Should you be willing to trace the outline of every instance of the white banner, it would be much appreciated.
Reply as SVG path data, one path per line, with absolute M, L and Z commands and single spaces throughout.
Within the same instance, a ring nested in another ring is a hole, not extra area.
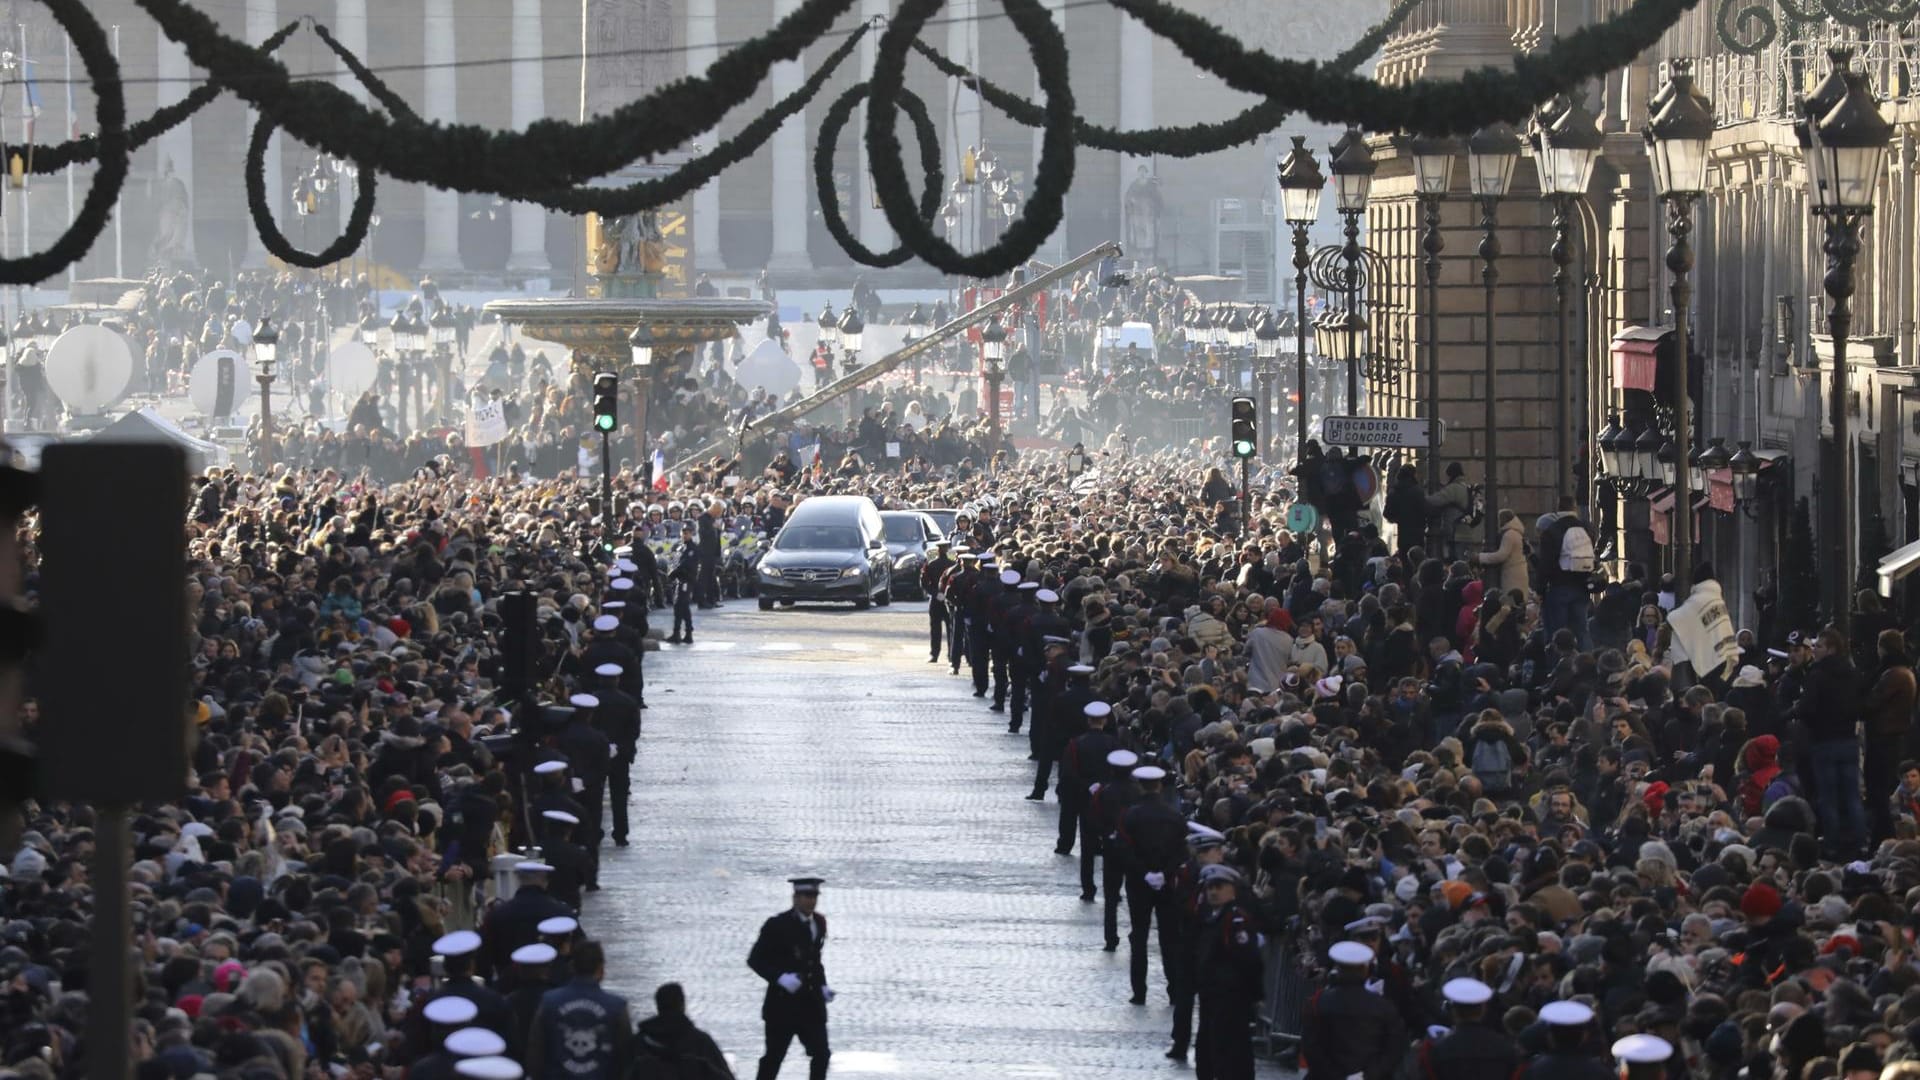
M 467 445 L 475 448 L 490 446 L 505 440 L 509 434 L 501 404 L 497 401 L 489 399 L 474 402 L 468 416 L 467 429 Z
M 1740 654 L 1733 624 L 1718 583 L 1710 580 L 1695 585 L 1686 601 L 1668 613 L 1667 620 L 1673 632 L 1674 642 L 1692 663 L 1696 674 L 1701 675 L 1729 661 L 1737 662 Z

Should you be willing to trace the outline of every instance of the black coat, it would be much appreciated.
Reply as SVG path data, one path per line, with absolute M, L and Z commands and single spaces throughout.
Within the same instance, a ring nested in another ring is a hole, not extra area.
M 763 1020 L 782 1020 L 793 1025 L 826 1023 L 826 1005 L 822 991 L 828 986 L 821 955 L 827 939 L 827 921 L 817 911 L 812 917 L 818 925 L 817 939 L 807 928 L 797 910 L 788 910 L 766 920 L 748 956 L 748 966 L 767 983 L 762 1012 Z M 788 973 L 799 975 L 802 985 L 798 991 L 790 993 L 778 984 L 781 976 Z
M 1503 1032 L 1483 1022 L 1467 1022 L 1457 1026 L 1441 1039 L 1422 1041 L 1419 1050 L 1423 1076 L 1429 1080 L 1509 1080 L 1524 1061 L 1519 1046 Z
M 1307 1080 L 1342 1080 L 1359 1073 L 1367 1080 L 1381 1080 L 1392 1075 L 1406 1048 L 1406 1028 L 1397 1010 L 1385 998 L 1366 989 L 1361 978 L 1342 974 L 1309 998 L 1304 1009 L 1301 1052 Z
M 501 986 L 510 989 L 513 981 L 511 955 L 514 950 L 538 940 L 537 926 L 541 921 L 558 916 L 572 916 L 574 911 L 554 897 L 544 887 L 522 884 L 512 898 L 497 907 L 487 916 L 482 931 L 484 942 L 481 953 L 483 972 L 490 971 Z
M 1861 677 L 1848 656 L 1834 654 L 1813 661 L 1807 668 L 1805 685 L 1793 711 L 1793 716 L 1805 724 L 1809 741 L 1815 743 L 1855 737 L 1863 711 Z

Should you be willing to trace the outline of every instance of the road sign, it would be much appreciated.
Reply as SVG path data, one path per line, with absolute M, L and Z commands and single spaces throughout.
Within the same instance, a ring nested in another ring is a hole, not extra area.
M 1329 445 L 1388 448 L 1431 448 L 1441 441 L 1432 436 L 1432 422 L 1426 419 L 1410 418 L 1334 416 L 1325 418 L 1321 441 Z
M 1296 533 L 1313 533 L 1319 522 L 1319 513 L 1313 505 L 1305 502 L 1296 502 L 1289 508 L 1286 518 L 1286 526 L 1289 531 Z

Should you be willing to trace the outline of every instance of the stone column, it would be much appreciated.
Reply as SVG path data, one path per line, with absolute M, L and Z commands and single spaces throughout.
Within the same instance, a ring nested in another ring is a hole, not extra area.
M 512 13 L 510 78 L 512 91 L 511 122 L 517 131 L 546 116 L 542 55 L 543 47 L 541 0 L 513 0 Z M 508 269 L 531 275 L 541 275 L 550 272 L 546 243 L 547 210 L 535 204 L 514 202 L 509 210 L 511 243 Z
M 702 272 L 724 269 L 720 246 L 720 181 L 716 177 L 692 195 L 693 257 L 697 270 Z M 703 74 L 718 57 L 716 0 L 687 0 L 686 47 L 687 75 Z M 710 148 L 720 134 L 714 130 L 700 140 L 703 146 Z
M 808 128 L 805 110 L 789 118 L 772 138 L 771 203 L 773 242 L 769 270 L 806 270 L 812 268 L 808 246 L 808 201 L 811 188 L 807 158 Z M 805 79 L 805 58 L 775 65 L 770 74 L 771 96 L 776 101 L 796 92 Z M 776 22 L 796 10 L 800 0 L 774 0 L 773 17 Z
M 193 121 L 189 119 L 159 137 L 157 145 L 161 173 L 169 167 L 187 192 L 189 209 L 183 246 L 172 252 L 162 252 L 158 254 L 191 262 L 195 259 L 191 210 L 195 196 L 193 142 Z M 175 104 L 186 96 L 190 88 L 191 67 L 184 47 L 174 42 L 163 32 L 158 32 L 156 105 L 161 108 Z M 275 143 L 270 145 L 266 163 L 266 184 L 270 207 L 278 214 L 284 204 L 276 201 L 284 195 L 279 181 Z M 245 231 L 250 247 L 257 244 L 257 235 L 250 225 Z M 254 21 L 250 8 L 248 22 Z
M 1120 22 L 1119 61 L 1120 73 L 1119 127 L 1124 130 L 1149 129 L 1154 123 L 1153 34 L 1136 19 L 1121 17 Z M 1153 164 L 1152 158 L 1128 156 L 1122 160 L 1115 204 L 1123 210 L 1115 219 L 1124 223 L 1124 200 L 1127 189 L 1135 180 L 1137 167 L 1145 165 L 1151 172 Z M 1129 251 L 1129 255 L 1142 254 Z
M 424 98 L 423 116 L 437 122 L 451 124 L 458 121 L 458 102 L 456 69 L 452 66 L 456 59 L 454 0 L 424 0 L 423 30 Z M 462 270 L 459 247 L 460 231 L 460 198 L 458 192 L 428 187 L 424 193 L 425 243 L 421 266 L 424 271 Z
M 264 166 L 266 191 L 277 220 L 282 220 L 285 231 L 284 218 L 290 210 L 281 162 L 282 136 L 277 130 L 268 143 Z M 245 36 L 248 44 L 257 45 L 278 30 L 277 0 L 255 0 L 245 8 Z M 266 265 L 266 256 L 255 229 L 242 208 L 240 212 L 244 223 L 245 248 L 243 267 L 260 268 Z M 191 168 L 191 135 L 187 134 L 183 141 L 188 150 L 186 172 L 180 174 L 187 185 L 191 197 L 194 191 Z M 248 109 L 246 115 L 246 137 L 250 138 L 252 129 L 258 118 L 257 110 Z M 170 41 L 162 33 L 159 47 L 161 57 L 167 57 Z M 164 82 L 161 87 L 162 101 L 176 100 Z M 190 119 L 176 131 L 190 132 L 192 123 Z M 184 168 L 176 155 L 175 164 L 176 172 Z M 161 144 L 165 148 L 167 136 L 163 136 Z
M 872 251 L 884 251 L 894 246 L 895 238 L 882 209 L 875 206 L 871 191 L 872 177 L 863 134 L 858 141 L 856 177 L 851 189 L 857 215 L 857 235 L 862 243 Z M 876 61 L 879 32 L 876 28 L 862 41 L 859 51 L 859 60 L 863 79 L 870 79 Z M 887 15 L 890 0 L 862 0 L 861 13 L 863 20 Z M 856 131 L 865 132 L 867 103 L 863 103 L 857 112 L 854 123 Z M 909 149 L 910 155 L 917 155 L 917 149 Z
M 335 0 L 336 25 L 332 28 L 335 36 L 342 46 L 365 61 L 372 62 L 368 47 L 368 31 L 367 0 Z M 369 94 L 356 78 L 342 66 L 335 84 L 364 104 L 369 101 Z M 343 230 L 351 214 L 352 202 L 351 198 L 340 198 L 338 202 L 338 225 Z M 249 3 L 248 18 L 250 26 L 254 13 L 254 6 Z M 278 28 L 270 26 L 261 36 Z M 268 184 L 272 184 L 272 174 L 270 170 Z M 272 8 L 272 0 L 266 6 Z

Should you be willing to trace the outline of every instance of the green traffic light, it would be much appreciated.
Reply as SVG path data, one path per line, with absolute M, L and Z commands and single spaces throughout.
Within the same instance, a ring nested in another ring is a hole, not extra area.
M 1235 455 L 1241 457 L 1252 457 L 1254 453 L 1254 445 L 1249 441 L 1235 441 L 1233 447 Z
M 610 432 L 614 430 L 615 424 L 615 419 L 612 415 L 597 415 L 594 419 L 594 425 L 597 430 L 604 432 Z

